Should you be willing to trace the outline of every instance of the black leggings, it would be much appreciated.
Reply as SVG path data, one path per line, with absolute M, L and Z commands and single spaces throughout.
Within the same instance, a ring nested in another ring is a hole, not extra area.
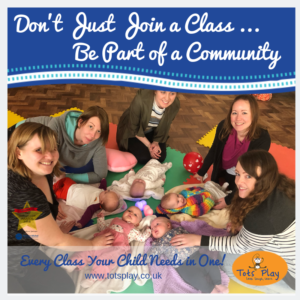
M 42 251 L 38 250 L 33 259 L 42 260 L 50 260 L 51 264 L 46 272 L 43 270 L 45 266 L 42 265 L 38 266 L 30 265 L 32 266 L 26 266 L 27 272 L 24 277 L 19 277 L 8 274 L 8 293 L 75 293 L 75 286 L 73 281 L 67 273 L 65 269 L 55 266 L 53 261 L 45 254 Z
M 149 149 L 138 139 L 135 137 L 133 138 L 129 138 L 128 141 L 128 152 L 132 153 L 135 156 L 139 163 L 144 164 L 145 164 L 152 158 L 150 155 Z M 161 149 L 161 155 L 158 161 L 162 163 L 165 160 L 166 156 L 166 143 L 159 143 L 159 145 Z M 149 141 L 152 144 L 153 140 L 154 131 L 151 132 L 145 135 L 145 136 Z
M 221 277 L 220 270 L 218 266 L 210 265 L 207 262 L 206 266 L 201 266 L 199 263 L 199 258 L 204 253 L 197 252 L 190 256 L 189 261 L 194 260 L 196 265 L 186 265 L 187 260 L 182 265 L 175 269 L 179 274 L 182 279 L 187 283 L 203 293 L 210 293 L 214 289 L 215 285 L 221 285 Z M 202 264 L 206 263 L 204 259 L 200 261 Z

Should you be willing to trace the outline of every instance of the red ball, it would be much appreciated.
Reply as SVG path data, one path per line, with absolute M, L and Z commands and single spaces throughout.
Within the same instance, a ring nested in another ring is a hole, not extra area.
M 199 153 L 193 152 L 191 152 L 186 154 L 183 160 L 183 165 L 186 170 L 194 174 L 198 172 L 198 170 L 202 167 L 203 163 L 203 158 Z

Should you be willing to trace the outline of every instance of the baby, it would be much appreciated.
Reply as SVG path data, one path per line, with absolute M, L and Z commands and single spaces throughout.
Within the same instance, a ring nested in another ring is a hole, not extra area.
M 157 217 L 151 223 L 151 230 L 153 238 L 155 239 L 152 243 L 152 248 L 147 253 L 147 262 L 149 263 L 151 259 L 150 255 L 157 255 L 158 257 L 163 254 L 170 260 L 174 260 L 174 255 L 177 254 L 176 264 L 181 260 L 181 265 L 174 265 L 174 267 L 182 279 L 187 283 L 203 293 L 228 293 L 229 291 L 227 287 L 221 284 L 221 275 L 218 266 L 206 264 L 206 266 L 200 266 L 199 259 L 202 254 L 199 251 L 200 247 L 193 247 L 177 248 L 171 245 L 170 241 L 175 236 L 181 234 L 187 234 L 188 232 L 182 227 L 173 228 L 170 220 L 164 217 Z M 187 265 L 185 262 L 188 257 L 191 262 L 193 259 L 196 265 Z M 212 281 L 207 280 L 208 276 Z
M 136 178 L 132 183 L 131 187 L 130 188 L 130 196 L 133 198 L 139 198 L 143 197 L 146 188 L 146 184 L 145 180 Z
M 119 204 L 119 199 L 116 193 L 109 191 L 105 190 L 107 191 L 102 191 L 99 195 L 99 203 L 94 204 L 89 206 L 81 218 L 75 225 L 76 227 L 81 228 L 85 226 L 92 218 L 93 214 L 99 210 L 103 210 L 107 212 L 112 212 L 116 210 L 118 208 Z
M 88 258 L 88 256 L 94 257 L 97 255 L 103 261 L 113 260 L 115 264 L 105 265 L 97 265 L 95 262 L 92 266 L 92 273 L 99 273 L 106 274 L 111 272 L 117 265 L 116 263 L 120 255 L 130 253 L 130 247 L 129 243 L 134 240 L 144 242 L 151 236 L 151 230 L 149 227 L 143 232 L 141 232 L 136 228 L 142 220 L 142 213 L 140 209 L 134 206 L 132 206 L 125 211 L 122 216 L 122 220 L 118 217 L 104 221 L 104 217 L 102 213 L 98 213 L 97 227 L 100 232 L 95 234 L 94 236 L 102 235 L 108 233 L 112 233 L 114 237 L 113 247 L 106 248 L 99 250 L 80 252 L 75 254 L 72 258 L 73 262 L 76 258 L 79 262 L 81 258 L 85 264 L 92 262 Z M 81 286 L 86 288 L 91 286 L 97 279 L 86 279 L 81 284 Z M 72 268 L 67 268 L 68 271 L 71 271 L 77 267 Z M 81 270 L 84 266 L 76 266 Z M 97 280 L 103 280 L 104 278 Z
M 92 217 L 94 213 L 100 209 L 109 212 L 113 212 L 118 208 L 119 204 L 119 197 L 115 192 L 106 190 L 106 180 L 102 178 L 99 188 L 94 187 L 89 185 L 82 184 L 78 184 L 71 179 L 66 177 L 60 180 L 52 186 L 56 197 L 65 200 L 67 205 L 75 206 L 86 210 L 82 217 L 75 225 L 79 228 L 84 227 L 89 221 Z
M 160 200 L 164 194 L 164 190 L 163 186 L 165 182 L 166 178 L 165 173 L 172 167 L 172 163 L 161 163 L 155 159 L 151 159 L 147 164 L 136 173 L 132 170 L 123 178 L 118 181 L 115 180 L 109 188 L 108 186 L 108 190 L 114 191 L 121 195 L 124 199 L 136 201 L 138 199 L 147 199 L 151 197 L 155 198 Z
M 215 204 L 211 194 L 206 190 L 201 187 L 191 187 L 183 190 L 178 194 L 174 193 L 168 193 L 162 197 L 160 205 L 157 206 L 156 210 L 158 215 L 163 214 L 174 214 L 179 212 L 184 213 L 197 217 L 206 214 Z

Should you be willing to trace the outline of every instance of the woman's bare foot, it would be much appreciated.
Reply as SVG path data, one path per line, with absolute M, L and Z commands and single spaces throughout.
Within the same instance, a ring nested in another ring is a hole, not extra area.
M 223 285 L 217 285 L 216 284 L 215 289 L 218 289 L 220 293 L 229 293 L 229 289 L 225 286 Z

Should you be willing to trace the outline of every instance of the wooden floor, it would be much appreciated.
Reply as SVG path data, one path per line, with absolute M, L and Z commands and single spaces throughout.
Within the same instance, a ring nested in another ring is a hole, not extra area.
M 131 102 L 137 90 L 136 88 L 102 85 L 68 84 L 62 84 L 58 85 L 50 85 L 12 88 L 8 89 L 8 109 L 17 114 L 25 118 L 44 115 L 48 116 L 72 107 L 76 107 L 84 110 L 93 105 L 98 105 L 104 108 L 108 113 L 110 122 L 117 124 L 121 115 Z M 178 93 L 181 107 L 179 112 L 171 126 L 170 133 L 170 137 L 167 143 L 170 147 L 184 153 L 195 151 L 200 153 L 205 157 L 209 149 L 198 144 L 195 142 L 225 118 L 234 95 L 200 95 L 196 94 Z M 295 92 L 287 92 L 289 93 L 273 94 L 272 100 L 268 102 L 263 102 L 259 101 L 260 113 L 260 122 L 270 133 L 272 142 L 285 146 L 289 148 L 295 149 Z

